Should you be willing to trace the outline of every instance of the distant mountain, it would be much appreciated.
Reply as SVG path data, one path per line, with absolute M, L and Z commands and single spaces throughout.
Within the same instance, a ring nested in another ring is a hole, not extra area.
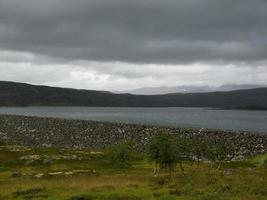
M 110 92 L 89 90 L 80 90 L 74 89 L 31 85 L 22 83 L 6 82 L 0 82 L 0 106 L 103 106 L 126 107 L 206 107 L 232 109 L 240 109 L 263 110 L 267 109 L 267 88 L 262 88 L 221 92 L 191 93 L 177 93 L 162 95 L 143 95 L 121 94 L 115 94 Z
M 216 88 L 216 91 L 229 91 L 238 90 L 251 89 L 265 87 L 267 86 L 252 84 L 226 84 L 224 85 L 223 85 L 219 87 Z
M 212 88 L 207 86 L 179 86 L 175 87 L 147 87 L 134 89 L 132 90 L 116 91 L 113 93 L 125 93 L 141 95 L 156 95 L 161 94 L 180 93 L 195 93 L 208 92 L 212 91 Z
M 201 93 L 206 92 L 225 91 L 231 91 L 236 90 L 249 89 L 265 87 L 265 86 L 260 85 L 256 85 L 250 84 L 252 85 L 247 84 L 243 85 L 235 84 L 227 84 L 218 87 L 202 86 L 192 86 L 188 85 L 172 87 L 147 87 L 121 91 L 114 91 L 114 93 L 116 93 L 120 94 L 125 93 L 141 95 L 156 95 L 161 94 L 180 93 Z

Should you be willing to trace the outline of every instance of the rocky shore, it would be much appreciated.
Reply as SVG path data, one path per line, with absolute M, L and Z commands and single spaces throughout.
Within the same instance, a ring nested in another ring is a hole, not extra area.
M 267 135 L 261 134 L 257 134 L 246 132 L 237 132 L 217 130 L 180 128 L 174 128 L 150 126 L 127 124 L 102 122 L 79 120 L 72 120 L 49 118 L 43 118 L 5 115 L 0 115 L 0 141 L 26 146 L 35 147 L 52 147 L 75 148 L 85 148 L 100 149 L 108 146 L 122 139 L 127 139 L 135 141 L 138 145 L 140 150 L 144 150 L 152 136 L 156 134 L 161 130 L 165 130 L 171 134 L 177 134 L 183 137 L 191 138 L 198 137 L 208 138 L 216 141 L 220 140 L 224 140 L 235 147 L 236 151 L 240 156 L 244 157 L 266 152 L 267 152 Z

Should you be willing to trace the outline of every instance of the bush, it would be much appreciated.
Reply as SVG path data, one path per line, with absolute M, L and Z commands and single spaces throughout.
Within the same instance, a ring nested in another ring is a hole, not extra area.
M 121 168 L 127 168 L 131 166 L 131 161 L 133 160 L 134 154 L 132 147 L 132 143 L 131 143 L 127 141 L 121 141 L 119 142 L 108 149 L 107 155 L 109 160 L 112 165 Z
M 13 197 L 16 198 L 30 199 L 43 198 L 47 198 L 48 196 L 46 192 L 46 188 L 44 187 L 34 187 L 36 188 L 32 188 L 25 190 L 20 190 L 13 193 Z
M 171 136 L 167 134 L 162 132 L 154 137 L 151 141 L 149 145 L 149 156 L 152 161 L 154 161 L 155 165 L 155 174 L 158 174 L 159 172 L 159 168 L 168 168 L 171 176 L 171 172 L 172 172 L 176 162 L 175 152 L 176 148 L 175 148 L 173 140 Z
M 235 155 L 235 151 L 233 146 L 225 141 L 221 140 L 222 141 L 210 141 L 207 145 L 207 151 L 204 153 L 206 154 L 205 157 L 210 161 L 213 163 L 217 163 L 218 164 L 218 168 L 220 168 L 221 163 L 225 161 L 230 161 Z

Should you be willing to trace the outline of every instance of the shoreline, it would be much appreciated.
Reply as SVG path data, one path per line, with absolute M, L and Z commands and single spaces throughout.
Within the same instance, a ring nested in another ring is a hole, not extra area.
M 243 131 L 211 130 L 212 129 L 187 128 L 165 127 L 160 126 L 106 122 L 86 120 L 69 119 L 25 116 L 13 115 L 0 115 L 0 140 L 13 143 L 20 145 L 34 147 L 52 147 L 75 148 L 86 148 L 99 149 L 104 148 L 114 143 L 119 140 L 124 139 L 132 140 L 138 144 L 140 150 L 144 151 L 150 139 L 161 130 L 168 132 L 170 134 L 176 134 L 186 138 L 203 137 L 203 138 L 207 137 L 212 140 L 226 140 L 227 142 L 235 147 L 236 151 L 240 156 L 245 157 L 267 152 L 267 135 Z

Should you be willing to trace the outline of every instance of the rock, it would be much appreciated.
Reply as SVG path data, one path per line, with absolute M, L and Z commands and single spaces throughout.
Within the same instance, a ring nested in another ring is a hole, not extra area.
M 44 176 L 44 174 L 43 173 L 39 173 L 32 176 L 35 178 L 43 178 Z
M 12 172 L 11 177 L 15 178 L 20 177 L 22 177 L 24 175 L 20 172 Z
M 88 170 L 73 170 L 74 175 L 75 174 L 86 173 L 90 173 L 92 171 Z
M 30 151 L 31 149 L 27 147 L 20 146 L 14 145 L 4 145 L 6 146 L 1 146 L 0 148 L 3 150 L 11 152 L 21 152 Z
M 33 164 L 35 161 L 33 160 L 26 160 L 25 163 L 26 166 L 29 165 Z
M 223 175 L 224 175 L 228 176 L 233 174 L 234 171 L 232 169 L 228 169 L 223 171 Z
M 42 159 L 41 158 L 41 156 L 39 155 L 25 155 L 27 156 L 22 156 L 21 155 L 20 160 L 25 160 L 23 161 L 27 160 L 25 161 L 30 160 L 34 160 L 34 161 Z
M 154 126 L 134 125 L 118 123 L 99 122 L 91 121 L 44 118 L 0 115 L 0 140 L 4 140 L 11 141 L 20 145 L 34 147 L 61 147 L 65 149 L 76 147 L 78 151 L 83 148 L 100 149 L 104 148 L 122 139 L 130 139 L 137 143 L 137 150 L 141 151 L 145 151 L 147 145 L 153 136 L 163 129 L 172 135 L 178 135 L 189 139 L 197 137 L 210 139 L 216 142 L 217 141 L 224 140 L 236 148 L 236 155 L 240 158 L 245 158 L 257 154 L 267 152 L 267 135 L 263 134 L 257 134 L 245 132 L 224 131 L 203 129 L 185 128 L 165 128 Z M 68 156 L 61 159 L 68 159 L 73 160 L 80 159 L 80 155 L 84 157 L 87 155 L 77 153 L 77 155 L 72 158 Z M 103 152 L 92 152 L 88 157 L 92 156 L 93 158 L 103 156 Z M 26 162 L 31 163 L 37 160 L 28 158 Z M 58 153 L 65 156 L 64 151 Z M 23 151 L 20 149 L 15 149 L 15 151 Z
M 68 172 L 64 172 L 64 175 L 69 176 L 74 175 L 74 172 L 70 172 L 72 171 Z
M 49 144 L 42 144 L 41 146 L 45 148 L 49 148 L 53 145 Z
M 54 162 L 53 163 L 53 158 L 50 156 L 49 156 L 42 161 L 44 165 L 45 164 L 53 164 Z
M 33 162 L 41 160 L 41 156 L 39 155 L 28 155 L 20 157 L 20 161 L 21 160 L 25 162 L 25 165 L 29 165 L 35 163 Z
M 62 175 L 64 173 L 62 172 L 51 172 L 47 174 L 50 176 L 55 176 Z
M 78 158 L 78 156 L 76 155 L 71 155 L 69 158 L 69 160 L 77 160 Z
M 94 158 L 100 158 L 104 156 L 104 153 L 102 152 L 90 152 L 90 156 Z

